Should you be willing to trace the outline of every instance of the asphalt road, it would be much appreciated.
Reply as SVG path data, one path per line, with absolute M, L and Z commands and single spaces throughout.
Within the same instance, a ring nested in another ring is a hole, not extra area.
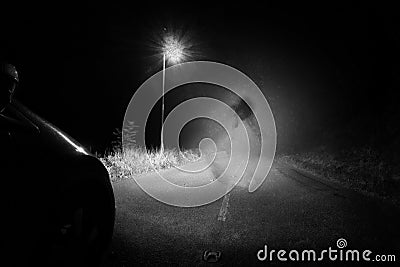
M 315 250 L 318 258 L 322 250 L 330 248 L 338 249 L 336 241 L 340 238 L 346 239 L 348 245 L 341 250 L 356 249 L 361 253 L 366 249 L 373 251 L 369 256 L 373 261 L 376 254 L 396 255 L 397 265 L 400 260 L 400 212 L 392 207 L 348 190 L 330 182 L 304 174 L 286 165 L 274 164 L 264 184 L 255 193 L 248 193 L 246 184 L 239 184 L 226 196 L 208 205 L 194 208 L 182 208 L 166 205 L 152 198 L 142 191 L 133 179 L 122 181 L 114 184 L 117 209 L 114 238 L 111 247 L 111 252 L 104 265 L 108 266 L 169 265 L 206 265 L 211 266 L 230 265 L 281 265 L 275 254 L 272 260 L 259 261 L 256 253 L 267 245 L 269 250 L 287 250 L 286 259 L 290 250 L 300 250 L 300 259 L 302 250 Z M 205 250 L 222 252 L 217 263 L 209 263 L 203 260 Z M 343 265 L 344 261 L 330 261 L 326 253 L 322 263 L 335 266 Z M 288 260 L 285 264 L 295 265 L 302 263 Z M 347 262 L 350 266 L 355 262 Z M 175 169 L 171 174 L 176 174 Z

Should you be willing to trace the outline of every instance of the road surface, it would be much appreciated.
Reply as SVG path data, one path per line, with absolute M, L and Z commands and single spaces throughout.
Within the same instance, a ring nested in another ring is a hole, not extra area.
M 261 187 L 253 193 L 248 193 L 246 186 L 239 184 L 226 196 L 210 204 L 195 208 L 182 208 L 166 205 L 150 197 L 139 188 L 134 179 L 124 180 L 114 184 L 117 210 L 114 237 L 111 247 L 111 252 L 103 266 L 175 265 L 186 266 L 278 265 L 282 263 L 275 257 L 271 260 L 259 261 L 256 254 L 267 245 L 267 251 L 285 249 L 288 254 L 290 250 L 314 250 L 318 253 L 330 247 L 337 249 L 337 239 L 344 238 L 348 245 L 343 249 L 372 250 L 371 258 L 378 254 L 395 255 L 397 264 L 400 260 L 400 212 L 392 207 L 342 188 L 337 185 L 300 172 L 287 165 L 274 164 L 267 178 Z M 206 262 L 203 257 L 206 250 L 221 253 L 217 263 Z M 338 266 L 345 262 L 331 261 L 326 254 L 323 264 Z M 177 174 L 177 170 L 170 171 L 170 175 Z M 300 263 L 288 260 L 291 265 Z

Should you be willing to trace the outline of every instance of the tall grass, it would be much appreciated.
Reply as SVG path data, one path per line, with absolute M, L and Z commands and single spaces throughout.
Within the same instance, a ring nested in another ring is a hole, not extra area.
M 174 166 L 181 166 L 190 162 L 194 161 L 199 158 L 199 154 L 197 152 L 189 150 L 182 152 L 175 149 L 166 149 L 163 154 L 161 151 L 149 150 L 135 146 L 130 146 L 129 148 L 123 149 L 119 147 L 115 147 L 113 151 L 102 157 L 100 159 L 107 169 L 113 182 L 119 181 L 119 180 L 131 178 L 135 176 L 154 172 L 156 171 L 170 168 Z

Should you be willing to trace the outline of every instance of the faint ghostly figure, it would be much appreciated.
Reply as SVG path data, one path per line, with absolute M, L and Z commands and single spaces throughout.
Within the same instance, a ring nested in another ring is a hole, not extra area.
M 233 127 L 232 128 L 234 129 L 238 127 L 239 121 L 239 117 L 238 116 L 234 116 L 233 123 Z
M 241 98 L 240 98 L 233 107 L 233 108 L 236 113 L 240 118 L 240 119 L 244 121 L 252 115 L 253 115 L 253 112 L 250 106 Z M 245 100 L 248 102 L 251 100 L 247 99 Z

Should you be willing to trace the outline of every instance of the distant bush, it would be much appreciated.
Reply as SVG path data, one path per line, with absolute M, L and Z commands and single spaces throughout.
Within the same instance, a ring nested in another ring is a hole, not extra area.
M 400 182 L 394 178 L 398 176 L 393 172 L 394 167 L 384 160 L 377 152 L 370 148 L 366 147 L 343 150 L 337 154 L 330 153 L 322 149 L 283 157 L 280 159 L 299 168 L 310 172 L 314 174 L 340 183 L 350 188 L 375 196 L 383 198 L 388 198 L 393 201 L 400 204 Z

